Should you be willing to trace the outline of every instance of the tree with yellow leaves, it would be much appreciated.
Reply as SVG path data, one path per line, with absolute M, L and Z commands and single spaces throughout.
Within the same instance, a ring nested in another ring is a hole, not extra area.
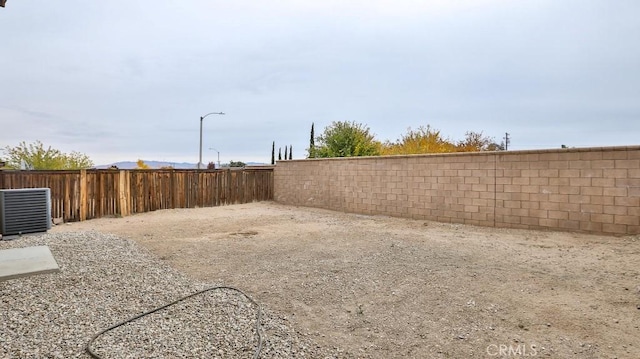
M 394 142 L 387 142 L 382 145 L 381 154 L 386 155 L 400 155 L 413 154 L 436 153 L 465 152 L 494 151 L 503 149 L 500 145 L 496 144 L 491 137 L 484 136 L 482 132 L 474 132 L 472 131 L 466 132 L 464 140 L 456 142 L 442 136 L 440 131 L 433 128 L 429 125 L 420 127 L 416 130 L 408 129 L 407 133 Z
M 410 154 L 439 153 L 454 152 L 456 147 L 450 140 L 442 136 L 439 130 L 434 129 L 428 125 L 426 127 L 422 126 L 415 130 L 409 128 L 406 134 L 394 142 L 387 141 L 382 147 L 382 155 L 403 155 Z
M 142 159 L 138 159 L 136 163 L 137 165 L 136 169 L 150 169 L 150 166 L 145 163 Z

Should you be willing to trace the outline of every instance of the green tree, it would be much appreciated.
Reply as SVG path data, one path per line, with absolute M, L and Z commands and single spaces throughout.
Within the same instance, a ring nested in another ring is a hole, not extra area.
M 314 128 L 314 124 L 312 121 L 312 124 L 310 134 L 310 143 L 308 151 L 308 158 L 314 158 L 315 156 L 315 139 Z
M 229 167 L 244 167 L 247 165 L 244 162 L 240 161 L 235 161 L 231 160 L 229 163 Z
M 281 146 L 279 149 L 278 156 L 278 160 L 282 160 L 282 155 Z
M 94 164 L 87 155 L 76 151 L 72 151 L 72 152 L 65 155 L 65 168 L 72 169 L 83 169 L 90 168 L 94 166 Z
M 487 151 L 504 151 L 505 149 L 505 147 L 504 142 L 499 143 L 493 142 L 488 146 Z
M 287 160 L 288 158 L 288 148 L 289 147 L 285 146 L 284 159 Z
M 289 148 L 289 158 L 287 159 L 292 160 L 292 145 L 290 145 Z
M 88 156 L 82 153 L 74 151 L 70 153 L 64 153 L 56 149 L 49 147 L 45 148 L 41 141 L 36 141 L 35 143 L 27 144 L 23 141 L 17 146 L 13 147 L 7 146 L 4 150 L 7 168 L 20 169 L 23 164 L 27 170 L 56 170 L 79 169 L 84 169 L 93 167 L 93 163 Z
M 275 163 L 275 141 L 273 141 L 272 144 L 271 160 L 271 164 L 274 165 Z
M 374 156 L 380 154 L 380 143 L 376 141 L 373 134 L 371 134 L 369 128 L 362 124 L 354 122 L 334 122 L 325 128 L 323 134 L 317 137 L 318 145 L 315 149 L 315 156 L 320 158 L 335 157 L 366 156 Z

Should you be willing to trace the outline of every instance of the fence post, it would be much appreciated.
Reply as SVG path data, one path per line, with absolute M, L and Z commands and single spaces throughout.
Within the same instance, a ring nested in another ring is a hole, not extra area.
M 127 171 L 120 170 L 119 174 L 118 195 L 119 207 L 120 211 L 119 213 L 121 217 L 129 216 L 129 198 L 130 194 L 129 187 L 129 177 Z
M 175 169 L 172 168 L 170 171 L 170 185 L 169 194 L 171 197 L 171 207 L 169 208 L 173 209 L 177 208 L 177 192 L 175 176 Z
M 231 200 L 232 190 L 231 192 L 232 182 L 232 177 L 231 170 L 230 168 L 226 170 L 226 179 L 227 177 L 226 186 L 226 196 L 224 205 L 225 204 L 234 204 Z
M 87 178 L 85 169 L 80 169 L 80 181 L 79 185 L 80 189 L 80 216 L 79 220 L 84 222 L 87 218 L 88 205 L 87 190 Z

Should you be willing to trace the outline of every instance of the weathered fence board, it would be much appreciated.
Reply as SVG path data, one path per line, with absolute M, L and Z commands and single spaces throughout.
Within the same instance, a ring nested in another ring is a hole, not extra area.
M 273 199 L 273 167 L 218 170 L 89 170 L 67 171 L 0 171 L 0 189 L 38 188 L 51 188 L 52 218 L 63 218 L 65 222 L 79 221 L 107 216 L 123 216 L 163 209 L 205 207 L 269 200 Z

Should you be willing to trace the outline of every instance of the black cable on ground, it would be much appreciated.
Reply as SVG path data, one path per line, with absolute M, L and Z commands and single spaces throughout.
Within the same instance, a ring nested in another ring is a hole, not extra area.
M 123 325 L 127 324 L 143 317 L 161 310 L 198 295 L 215 290 L 225 289 L 237 292 L 241 294 L 257 307 L 256 323 L 255 327 L 258 338 L 258 343 L 253 358 L 256 359 L 259 357 L 263 343 L 263 338 L 260 330 L 261 314 L 262 316 L 260 305 L 249 296 L 242 291 L 236 288 L 228 286 L 217 286 L 202 290 L 178 299 L 170 303 L 143 313 L 114 325 L 96 334 L 90 339 L 85 348 L 90 356 L 96 359 L 103 359 L 91 349 L 91 345 L 97 338 L 106 333 Z

